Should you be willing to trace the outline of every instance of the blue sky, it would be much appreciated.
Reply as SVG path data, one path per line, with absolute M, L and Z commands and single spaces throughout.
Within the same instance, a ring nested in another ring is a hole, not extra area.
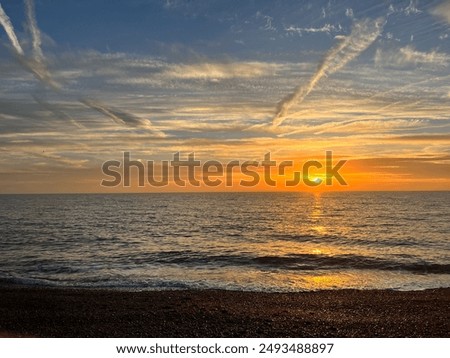
M 227 1 L 219 0 L 187 1 L 131 0 L 127 1 L 73 0 L 56 1 L 40 0 L 35 3 L 40 30 L 51 37 L 61 49 L 94 49 L 101 52 L 122 52 L 158 56 L 171 56 L 172 47 L 179 47 L 179 51 L 198 51 L 199 55 L 216 56 L 235 56 L 241 58 L 253 58 L 258 55 L 268 59 L 294 60 L 300 51 L 327 50 L 333 41 L 333 35 L 348 33 L 354 19 L 382 17 L 389 17 L 384 30 L 386 36 L 390 33 L 400 43 L 409 44 L 412 35 L 415 47 L 420 50 L 429 50 L 437 47 L 449 50 L 448 42 L 438 39 L 448 33 L 448 27 L 429 12 L 441 2 L 439 1 L 348 1 L 264 1 Z M 19 29 L 25 20 L 22 1 L 3 0 L 2 4 L 6 12 Z M 302 37 L 297 29 L 305 29 Z M 325 31 L 325 26 L 330 26 L 330 31 Z M 297 41 L 300 35 L 303 41 Z
M 255 1 L 107 0 L 73 1 L 38 0 L 24 3 L 35 8 L 35 25 L 31 24 L 22 1 L 0 0 L 4 14 L 10 21 L 19 45 L 14 45 L 3 24 L 0 28 L 0 181 L 4 192 L 27 191 L 32 182 L 40 192 L 53 187 L 52 179 L 74 173 L 79 190 L 99 181 L 93 174 L 104 160 L 117 158 L 124 149 L 143 159 L 166 158 L 175 151 L 196 152 L 205 159 L 215 158 L 226 160 L 247 154 L 242 160 L 260 158 L 268 149 L 281 158 L 316 156 L 331 148 L 340 156 L 367 164 L 366 172 L 397 183 L 400 178 L 417 177 L 414 188 L 435 184 L 440 188 L 448 188 L 449 178 L 444 174 L 449 168 L 450 114 L 450 1 Z M 389 162 L 384 169 L 370 167 L 374 159 Z M 430 174 L 430 162 L 435 163 L 434 174 Z M 58 190 L 68 190 L 62 183 Z M 396 166 L 402 170 L 387 170 Z

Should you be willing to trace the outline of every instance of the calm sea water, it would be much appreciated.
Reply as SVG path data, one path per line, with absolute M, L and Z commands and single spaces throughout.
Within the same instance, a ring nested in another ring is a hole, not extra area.
M 274 291 L 288 291 L 349 288 L 386 288 L 410 290 L 450 286 L 450 192 L 396 193 L 327 193 L 319 195 L 296 193 L 222 193 L 90 195 L 0 195 L 0 281 L 34 285 L 101 287 L 129 289 L 193 288 L 211 288 Z

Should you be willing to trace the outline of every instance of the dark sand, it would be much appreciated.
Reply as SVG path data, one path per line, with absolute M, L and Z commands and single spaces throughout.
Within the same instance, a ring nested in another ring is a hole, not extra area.
M 222 291 L 167 291 L 129 292 L 106 290 L 7 287 L 0 287 L 0 336 L 19 337 L 239 337 L 450 337 L 450 288 L 422 291 L 404 292 L 380 290 L 371 291 L 343 290 L 297 293 L 265 293 Z

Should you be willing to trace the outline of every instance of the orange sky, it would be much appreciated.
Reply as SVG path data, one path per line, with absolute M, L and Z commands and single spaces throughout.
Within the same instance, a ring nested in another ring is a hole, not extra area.
M 265 184 L 262 167 L 257 170 L 260 179 L 258 185 L 248 187 L 240 185 L 241 180 L 250 181 L 252 177 L 244 175 L 234 168 L 233 175 L 233 186 L 225 186 L 226 179 L 225 175 L 210 176 L 209 180 L 220 179 L 223 184 L 216 186 L 208 186 L 203 183 L 198 187 L 188 183 L 186 170 L 182 169 L 180 177 L 187 182 L 185 187 L 180 187 L 170 180 L 168 185 L 163 187 L 153 187 L 146 182 L 144 187 L 138 187 L 138 176 L 136 168 L 131 170 L 131 187 L 124 187 L 123 183 L 117 186 L 108 188 L 101 185 L 102 180 L 111 180 L 112 178 L 102 173 L 99 168 L 79 169 L 53 171 L 46 174 L 39 174 L 28 173 L 19 177 L 16 173 L 4 174 L 0 175 L 3 193 L 59 193 L 64 192 L 73 193 L 86 192 L 90 193 L 125 192 L 174 192 L 197 191 L 305 191 L 312 192 L 335 191 L 409 191 L 432 190 L 450 190 L 450 165 L 430 160 L 405 160 L 401 158 L 381 158 L 379 159 L 370 159 L 348 160 L 339 172 L 348 185 L 341 185 L 333 178 L 333 185 L 329 186 L 323 182 L 319 185 L 311 187 L 302 182 L 294 187 L 285 185 L 286 180 L 292 179 L 292 169 L 286 170 L 285 175 L 278 175 L 278 167 L 273 168 L 271 172 L 271 178 L 276 182 L 275 186 Z M 325 179 L 325 173 L 324 169 L 311 168 L 309 175 L 310 180 L 317 178 Z M 200 170 L 196 170 L 195 179 L 202 180 Z M 300 171 L 302 166 L 298 163 L 294 170 Z M 319 162 L 324 163 L 323 158 L 318 158 Z M 159 172 L 155 177 L 159 180 Z M 334 160 L 335 165 L 339 158 Z

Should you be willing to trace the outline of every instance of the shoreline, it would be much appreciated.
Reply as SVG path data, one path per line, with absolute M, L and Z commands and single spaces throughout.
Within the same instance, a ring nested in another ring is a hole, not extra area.
M 420 291 L 368 290 L 336 290 L 283 293 L 213 290 L 185 290 L 129 291 L 105 289 L 29 287 L 11 285 L 0 285 L 0 337 L 201 337 L 400 337 L 429 337 L 450 338 L 450 288 L 431 289 Z

